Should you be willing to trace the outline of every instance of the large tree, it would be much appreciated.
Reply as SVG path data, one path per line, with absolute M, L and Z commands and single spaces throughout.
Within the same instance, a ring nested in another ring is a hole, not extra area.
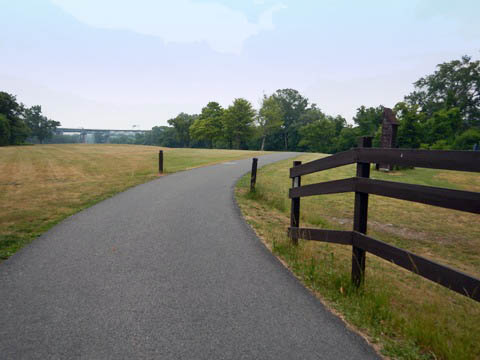
M 327 117 L 324 113 L 317 109 L 315 112 L 318 116 L 315 120 L 304 126 L 300 130 L 301 139 L 299 146 L 304 147 L 307 151 L 314 152 L 320 152 L 327 153 L 331 152 L 334 145 L 334 141 L 336 133 L 335 124 L 331 117 Z
M 243 142 L 244 143 L 252 132 L 256 113 L 250 102 L 242 98 L 237 98 L 225 111 L 223 118 L 223 134 L 230 148 L 236 147 L 238 150 Z
M 299 130 L 299 132 L 301 139 L 298 145 L 299 149 L 316 152 L 331 153 L 338 151 L 338 147 L 339 137 L 342 131 L 347 125 L 346 120 L 341 116 L 332 116 L 324 114 L 314 103 L 301 118 L 302 125 Z
M 203 108 L 201 113 L 195 121 L 190 128 L 190 135 L 193 139 L 207 142 L 210 148 L 212 148 L 216 139 L 217 141 L 222 135 L 222 120 L 224 113 L 224 109 L 216 102 L 209 102 L 206 107 Z
M 190 115 L 182 112 L 174 118 L 168 120 L 168 124 L 170 124 L 175 130 L 177 139 L 180 147 L 190 147 L 190 127 L 196 119 L 198 115 Z
M 262 140 L 261 145 L 261 151 L 263 151 L 265 147 L 265 142 L 267 137 L 279 131 L 284 123 L 284 115 L 283 108 L 279 100 L 272 95 L 267 97 L 265 94 L 262 100 L 262 104 L 258 114 L 257 120 Z
M 5 92 L 0 92 L 0 115 L 3 115 L 3 120 L 0 120 L 0 138 L 4 139 L 8 138 L 8 145 L 14 145 L 23 143 L 30 133 L 29 129 L 22 118 L 24 109 L 23 105 L 18 103 L 15 96 L 12 95 Z
M 424 115 L 418 111 L 418 105 L 411 105 L 405 102 L 400 102 L 395 105 L 394 110 L 399 124 L 397 136 L 397 146 L 401 148 L 417 148 L 421 145 L 423 137 L 423 131 Z
M 282 107 L 284 118 L 283 125 L 282 125 L 284 145 L 284 150 L 295 150 L 296 146 L 300 139 L 299 136 L 298 131 L 300 127 L 299 122 L 302 116 L 306 111 L 308 107 L 309 101 L 296 90 L 292 89 L 279 89 L 273 94 L 274 98 L 278 100 Z
M 361 107 L 357 109 L 357 112 L 353 119 L 354 123 L 358 126 L 358 132 L 359 136 L 373 136 L 381 125 L 383 117 L 383 106 L 373 107 L 366 107 L 362 105 Z
M 10 127 L 9 122 L 7 118 L 4 114 L 0 114 L 0 146 L 5 146 L 10 144 Z
M 410 104 L 418 105 L 420 110 L 429 118 L 433 116 L 436 112 L 443 110 L 447 111 L 453 108 L 458 108 L 461 121 L 461 129 L 465 130 L 471 127 L 480 127 L 480 61 L 472 61 L 470 56 L 464 56 L 459 60 L 455 60 L 437 65 L 437 70 L 432 74 L 421 78 L 414 83 L 416 90 L 406 97 L 406 101 Z
M 38 105 L 24 110 L 25 121 L 27 125 L 31 131 L 31 135 L 36 137 L 40 143 L 43 143 L 46 139 L 50 139 L 53 135 L 57 127 L 60 126 L 60 122 L 49 119 L 45 116 L 42 115 L 41 106 Z

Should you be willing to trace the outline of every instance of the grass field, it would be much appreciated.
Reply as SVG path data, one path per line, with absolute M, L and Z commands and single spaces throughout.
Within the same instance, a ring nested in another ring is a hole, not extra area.
M 334 310 L 341 314 L 348 322 L 363 333 L 388 357 L 403 359 L 480 359 L 480 304 L 373 256 L 367 253 L 366 278 L 365 287 L 358 292 L 350 286 L 351 256 L 351 247 L 333 244 L 301 241 L 298 247 L 291 246 L 286 236 L 286 230 L 289 224 L 290 201 L 287 194 L 292 181 L 288 176 L 292 160 L 269 165 L 259 170 L 257 178 L 257 191 L 253 194 L 248 193 L 249 180 L 248 175 L 241 179 L 237 186 L 236 194 L 238 202 L 247 220 L 262 238 L 265 243 L 302 281 Z M 368 233 L 374 237 L 473 275 L 480 278 L 480 236 L 479 215 L 472 214 L 377 196 L 370 196 Z M 301 226 L 343 230 L 352 230 L 354 194 L 337 194 L 302 198 L 301 203 Z M 411 169 L 389 173 L 372 172 L 372 178 L 474 191 L 480 191 L 480 174 L 424 169 Z M 318 182 L 355 176 L 355 166 L 351 165 L 302 177 L 302 185 Z M 307 154 L 297 158 L 305 163 L 322 156 L 317 154 Z
M 67 145 L 45 145 L 10 147 L 0 147 L 0 259 L 6 259 L 20 248 L 61 220 L 99 201 L 131 187 L 158 177 L 158 147 L 131 145 L 101 145 L 69 144 Z M 251 157 L 259 154 L 259 152 L 220 150 L 192 149 L 164 149 L 165 172 L 170 173 L 228 160 Z

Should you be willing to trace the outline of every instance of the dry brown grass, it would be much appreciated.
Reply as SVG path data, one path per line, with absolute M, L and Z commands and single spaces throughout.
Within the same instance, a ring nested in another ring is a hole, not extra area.
M 152 146 L 124 145 L 106 145 L 66 144 L 64 145 L 46 145 L 7 147 L 0 148 L 0 258 L 6 258 L 28 242 L 62 219 L 100 200 L 133 186 L 158 177 L 158 152 L 160 148 Z M 170 173 L 216 162 L 254 156 L 259 153 L 244 151 L 194 149 L 172 149 L 164 148 L 165 170 Z

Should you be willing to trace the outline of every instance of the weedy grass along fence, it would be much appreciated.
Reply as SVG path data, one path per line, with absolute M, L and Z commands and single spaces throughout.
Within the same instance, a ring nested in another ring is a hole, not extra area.
M 461 294 L 480 302 L 480 280 L 462 272 L 367 236 L 368 210 L 368 194 L 378 195 L 472 213 L 480 214 L 480 193 L 371 179 L 370 174 L 371 163 L 475 172 L 480 172 L 480 152 L 468 151 L 447 151 L 380 148 L 371 148 L 372 139 L 368 136 L 360 139 L 359 147 L 324 158 L 303 164 L 296 160 L 289 173 L 292 180 L 292 187 L 288 193 L 291 200 L 291 222 L 288 232 L 293 243 L 298 245 L 298 239 L 320 241 L 348 245 L 352 245 L 352 282 L 359 287 L 364 280 L 366 251 L 371 253 Z M 355 192 L 353 231 L 342 231 L 306 228 L 300 228 L 300 201 L 301 197 L 345 192 Z M 357 164 L 356 177 L 301 186 L 301 176 L 353 163 Z

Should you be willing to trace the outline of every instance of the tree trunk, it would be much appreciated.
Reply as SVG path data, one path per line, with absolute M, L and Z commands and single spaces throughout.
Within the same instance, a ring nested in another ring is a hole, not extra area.
M 284 133 L 285 149 L 286 150 L 288 150 L 288 134 L 286 133 Z
M 261 149 L 259 150 L 264 151 L 264 148 L 266 136 L 263 136 L 261 147 Z

